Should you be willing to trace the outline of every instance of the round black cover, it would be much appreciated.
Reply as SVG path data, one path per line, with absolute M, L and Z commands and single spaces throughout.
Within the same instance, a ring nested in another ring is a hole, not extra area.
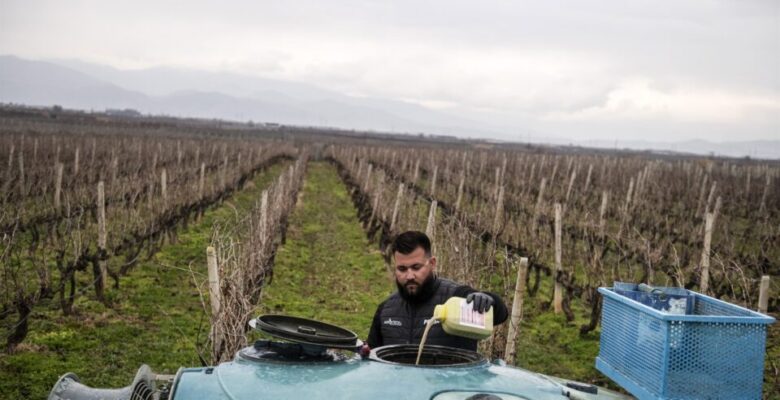
M 256 329 L 267 333 L 278 338 L 292 342 L 324 346 L 330 348 L 353 349 L 360 344 L 356 334 L 353 332 L 343 328 L 314 320 L 290 316 L 280 315 L 264 315 L 256 318 Z

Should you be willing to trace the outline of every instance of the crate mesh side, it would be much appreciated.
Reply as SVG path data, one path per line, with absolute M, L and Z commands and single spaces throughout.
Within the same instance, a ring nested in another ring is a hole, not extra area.
M 725 304 L 711 300 L 711 299 L 697 295 L 695 299 L 693 314 L 696 315 L 724 316 L 753 317 L 753 315 L 747 310 L 729 304 Z
M 605 297 L 602 312 L 602 327 L 599 357 L 609 364 L 623 375 L 652 392 L 658 393 L 662 390 L 661 385 L 664 370 L 663 361 L 664 337 L 666 333 L 665 324 L 645 314 L 639 312 L 613 299 Z
M 766 325 L 758 324 L 683 322 L 672 321 L 670 327 L 669 368 L 666 395 L 671 399 L 760 399 L 763 376 L 763 367 L 766 331 Z

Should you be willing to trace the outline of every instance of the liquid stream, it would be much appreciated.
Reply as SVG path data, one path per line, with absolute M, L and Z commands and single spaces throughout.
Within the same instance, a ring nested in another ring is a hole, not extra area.
M 430 318 L 427 322 L 419 347 L 415 365 L 419 365 L 425 342 L 426 342 L 428 334 L 432 326 L 433 326 L 440 321 L 435 318 Z

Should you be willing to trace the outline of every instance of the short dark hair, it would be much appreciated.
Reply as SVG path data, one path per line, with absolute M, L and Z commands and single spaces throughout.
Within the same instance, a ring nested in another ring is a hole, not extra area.
M 402 254 L 411 254 L 417 247 L 422 247 L 427 257 L 431 257 L 431 241 L 425 233 L 418 231 L 407 231 L 398 235 L 395 239 L 392 245 L 393 253 L 398 252 Z

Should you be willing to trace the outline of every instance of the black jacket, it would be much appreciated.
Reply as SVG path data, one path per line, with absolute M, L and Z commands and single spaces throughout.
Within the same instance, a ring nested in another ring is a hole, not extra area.
M 436 305 L 445 303 L 450 297 L 465 297 L 469 294 L 478 291 L 466 285 L 460 285 L 447 279 L 437 278 L 433 284 L 433 289 L 427 297 L 413 303 L 406 300 L 397 292 L 393 294 L 377 307 L 367 341 L 368 345 L 372 348 L 395 344 L 419 344 L 425 327 L 425 321 L 430 318 Z M 471 350 L 477 350 L 477 340 L 450 335 L 444 332 L 441 325 L 434 325 L 429 332 L 426 344 L 447 346 Z M 494 326 L 503 323 L 507 318 L 508 314 L 507 309 L 500 297 L 494 293 L 484 292 L 492 297 L 494 301 L 493 308 Z

